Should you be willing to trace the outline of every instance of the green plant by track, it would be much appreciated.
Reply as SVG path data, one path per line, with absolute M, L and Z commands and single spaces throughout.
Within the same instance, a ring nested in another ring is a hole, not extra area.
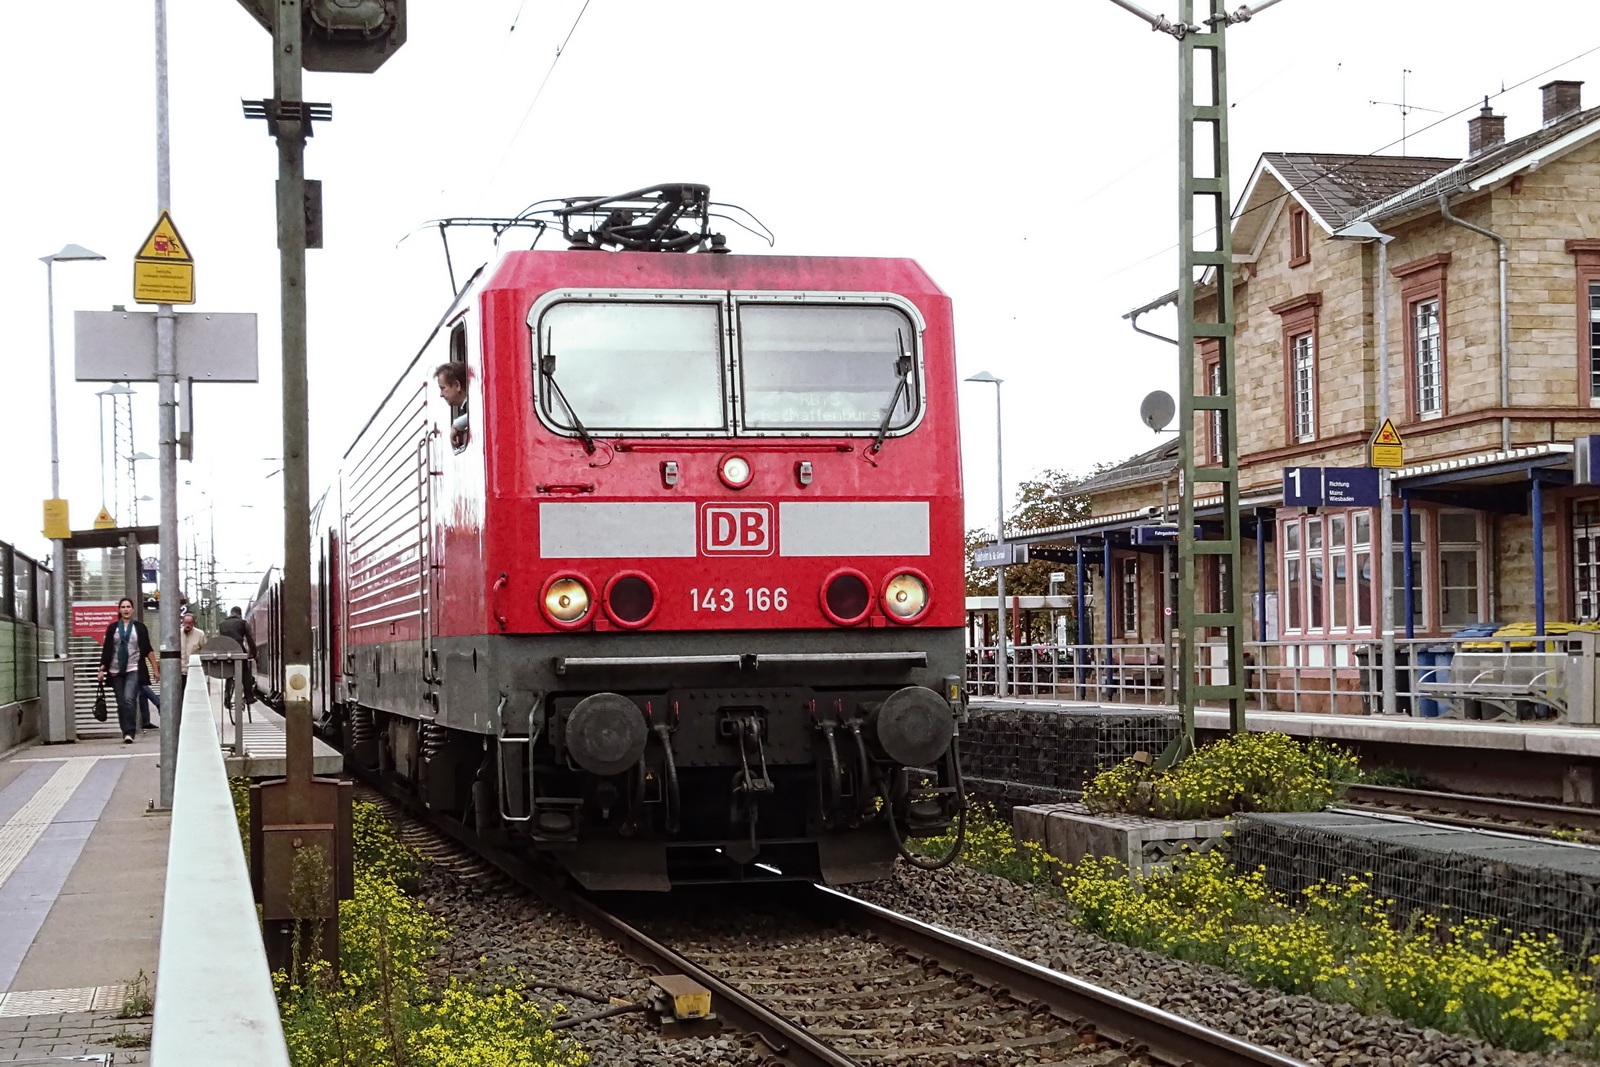
M 1345 750 L 1316 741 L 1305 745 L 1281 733 L 1251 733 L 1231 736 L 1202 746 L 1175 767 L 1158 771 L 1148 763 L 1130 759 L 1096 776 L 1085 789 L 1082 802 L 1092 811 L 1142 814 L 1165 819 L 1210 819 L 1247 811 L 1316 811 L 1336 799 L 1359 778 L 1355 757 Z
M 340 903 L 340 958 L 337 972 L 324 962 L 311 965 L 297 982 L 281 971 L 274 975 L 291 1060 L 295 1067 L 580 1067 L 590 1061 L 581 1046 L 549 1028 L 550 1017 L 523 997 L 516 975 L 512 986 L 471 987 L 453 978 L 441 986 L 429 978 L 427 962 L 448 934 L 444 924 L 407 893 L 418 885 L 425 865 L 420 855 L 396 837 L 389 822 L 373 804 L 357 802 L 354 809 L 355 898 Z M 248 840 L 248 785 L 238 778 L 231 783 L 242 834 Z
M 1068 866 L 1048 855 L 1037 844 L 1016 840 L 1006 822 L 982 810 L 970 814 L 965 863 L 1020 883 L 1037 886 L 1066 904 L 1078 927 L 1125 944 L 1220 967 L 1258 986 L 1345 1003 L 1367 1013 L 1383 1012 L 1421 1027 L 1474 1034 L 1497 1046 L 1526 1051 L 1564 1050 L 1600 1057 L 1600 1006 L 1594 974 L 1600 955 L 1576 962 L 1560 952 L 1554 939 L 1497 930 L 1478 920 L 1447 927 L 1435 916 L 1419 916 L 1397 927 L 1391 920 L 1392 901 L 1376 899 L 1364 877 L 1315 885 L 1298 894 L 1283 894 L 1267 885 L 1264 871 L 1237 873 L 1220 852 L 1187 855 L 1147 876 L 1132 876 L 1115 860 L 1090 858 Z M 916 841 L 913 847 L 935 856 L 950 846 L 947 838 Z

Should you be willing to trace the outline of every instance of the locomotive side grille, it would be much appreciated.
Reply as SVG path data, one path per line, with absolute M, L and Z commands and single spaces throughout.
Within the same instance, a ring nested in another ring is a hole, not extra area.
M 423 554 L 427 520 L 418 489 L 419 463 L 428 461 L 418 444 L 426 428 L 426 389 L 420 387 L 388 424 L 369 429 L 370 444 L 353 467 L 346 483 L 345 543 L 347 555 L 347 606 L 349 625 L 354 630 L 421 617 L 423 607 Z

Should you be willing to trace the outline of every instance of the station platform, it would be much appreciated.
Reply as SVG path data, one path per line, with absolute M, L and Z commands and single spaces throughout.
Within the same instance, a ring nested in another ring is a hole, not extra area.
M 152 1021 L 148 1014 L 156 992 L 172 822 L 170 813 L 153 811 L 159 792 L 160 732 L 143 730 L 131 745 L 117 737 L 84 739 L 63 745 L 29 744 L 0 758 L 0 1067 L 73 1061 L 124 1065 L 149 1062 Z M 243 752 L 224 760 L 229 775 L 276 776 L 285 773 L 283 719 L 258 703 L 246 710 L 242 726 Z M 221 707 L 219 684 L 207 691 L 222 753 L 226 755 L 237 737 L 230 713 Z M 342 769 L 342 755 L 318 741 L 313 755 L 315 773 L 337 775 Z M 197 667 L 190 680 L 189 707 L 203 713 L 193 689 L 202 679 Z
M 1446 787 L 1471 792 L 1492 792 L 1592 806 L 1600 805 L 1600 726 L 1537 722 L 1506 722 L 1417 717 L 1248 710 L 1245 723 L 1251 732 L 1280 732 L 1296 738 L 1325 740 L 1356 749 L 1366 762 L 1413 768 Z M 972 709 L 1078 713 L 1177 713 L 1174 705 L 974 697 Z M 1205 735 L 1218 735 L 1228 729 L 1227 711 L 1203 707 L 1196 711 L 1196 730 Z
M 1345 741 L 1364 741 L 1600 758 L 1600 727 L 1528 722 L 1497 722 L 1403 716 L 1347 715 L 1313 712 L 1277 712 L 1248 710 L 1247 725 L 1252 732 L 1278 732 L 1298 737 Z M 1133 711 L 1177 713 L 1175 705 L 974 697 L 971 706 L 993 709 L 1092 711 Z M 1203 731 L 1227 730 L 1228 714 L 1225 710 L 1202 708 L 1196 710 L 1196 728 Z
M 146 1063 L 150 1018 L 118 1018 L 139 994 L 153 995 L 165 886 L 170 817 L 148 811 L 159 790 L 159 733 L 145 730 L 131 746 L 118 739 L 89 740 L 62 746 L 28 745 L 0 761 L 0 1064 L 47 1062 L 67 1056 L 90 1057 L 87 1062 Z
M 216 723 L 220 742 L 228 752 L 224 761 L 228 776 L 257 778 L 286 776 L 284 718 L 262 703 L 249 704 L 243 709 L 244 719 L 242 723 L 235 722 L 234 712 L 222 707 L 216 686 L 211 691 L 213 717 Z M 319 739 L 313 738 L 313 774 L 321 776 L 338 777 L 344 770 L 344 755 Z M 241 737 L 242 724 L 242 752 L 231 748 Z

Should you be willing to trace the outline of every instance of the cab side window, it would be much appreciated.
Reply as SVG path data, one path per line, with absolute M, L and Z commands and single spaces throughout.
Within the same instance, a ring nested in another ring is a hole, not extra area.
M 471 440 L 470 418 L 466 393 L 463 387 L 460 402 L 451 404 L 451 424 L 450 439 L 453 450 L 458 453 L 466 449 Z M 452 329 L 449 340 L 449 363 L 458 368 L 463 382 L 467 381 L 467 336 L 465 321 L 456 324 Z

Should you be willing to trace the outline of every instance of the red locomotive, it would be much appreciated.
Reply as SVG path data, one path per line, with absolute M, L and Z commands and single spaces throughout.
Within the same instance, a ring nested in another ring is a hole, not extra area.
M 908 836 L 943 832 L 963 807 L 954 733 L 963 709 L 962 509 L 951 302 L 911 260 L 732 256 L 707 224 L 716 213 L 703 186 L 673 185 L 597 200 L 570 200 L 495 226 L 561 224 L 569 249 L 510 252 L 471 279 L 344 457 L 339 478 L 316 511 L 316 713 L 356 762 L 407 784 L 425 804 L 549 855 L 589 888 L 662 890 L 686 882 L 788 877 L 843 883 L 885 877 Z M 467 394 L 455 405 L 438 395 L 436 366 L 462 366 Z

